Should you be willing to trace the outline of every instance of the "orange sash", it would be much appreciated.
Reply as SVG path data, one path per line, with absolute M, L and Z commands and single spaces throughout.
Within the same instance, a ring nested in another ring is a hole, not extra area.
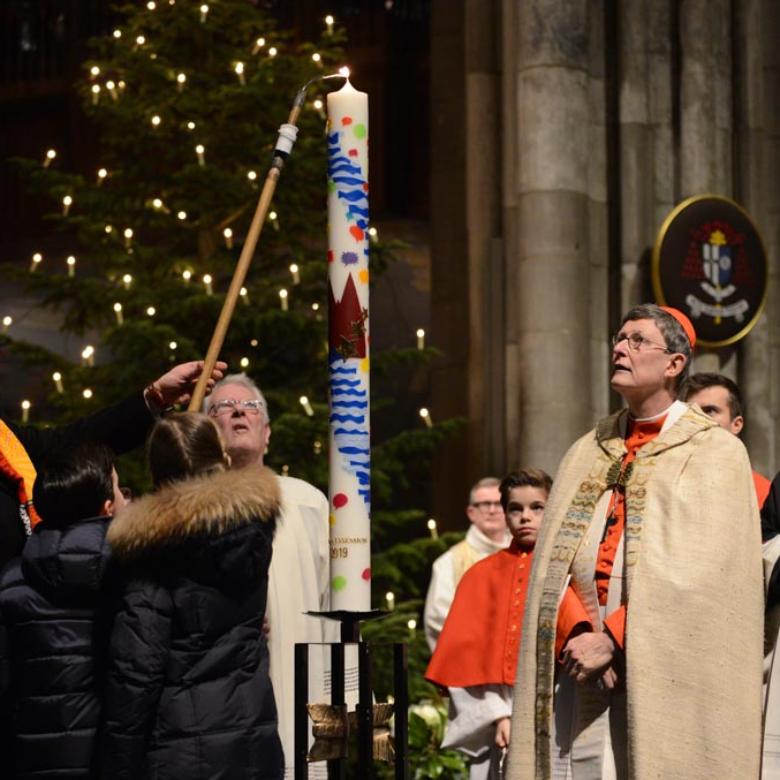
M 17 496 L 20 503 L 20 517 L 24 525 L 26 534 L 30 535 L 34 526 L 41 521 L 34 509 L 32 501 L 33 487 L 36 476 L 36 470 L 24 447 L 12 430 L 0 419 L 0 472 L 17 485 Z

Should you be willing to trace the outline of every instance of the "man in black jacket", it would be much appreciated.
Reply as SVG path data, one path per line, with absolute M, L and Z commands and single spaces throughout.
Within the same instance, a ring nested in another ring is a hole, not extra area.
M 92 441 L 106 445 L 119 454 L 129 451 L 142 444 L 156 416 L 172 405 L 188 402 L 203 367 L 203 361 L 193 361 L 178 365 L 146 387 L 117 404 L 61 427 L 40 429 L 0 421 L 0 568 L 20 554 L 30 530 L 30 516 L 35 517 L 31 510 L 32 486 L 36 468 L 44 461 L 46 455 L 54 450 L 70 449 L 85 441 Z M 222 377 L 226 364 L 219 362 L 212 373 L 209 388 Z
M 103 604 L 110 558 L 106 534 L 112 514 L 124 504 L 110 450 L 102 445 L 82 445 L 71 451 L 55 454 L 37 475 L 34 491 L 35 503 L 41 519 L 20 557 L 6 567 L 0 576 L 0 737 L 4 777 L 27 778 L 61 777 L 78 778 L 96 777 L 93 761 L 96 731 L 100 720 L 103 654 L 107 640 L 107 605 Z

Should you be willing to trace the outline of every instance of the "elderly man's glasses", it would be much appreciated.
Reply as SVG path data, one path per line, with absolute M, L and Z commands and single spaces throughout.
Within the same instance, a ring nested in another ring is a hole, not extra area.
M 471 504 L 471 506 L 480 510 L 480 511 L 487 512 L 494 508 L 500 510 L 502 506 L 500 501 L 479 501 Z
M 626 334 L 622 332 L 611 336 L 611 344 L 614 349 L 621 341 L 626 340 L 631 351 L 636 352 L 653 348 L 660 349 L 665 352 L 670 352 L 667 346 L 659 344 L 648 339 L 637 332 Z
M 258 399 L 239 400 L 231 399 L 226 399 L 214 403 L 209 409 L 209 415 L 214 417 L 232 414 L 238 410 L 242 411 L 247 414 L 257 415 L 262 411 L 265 412 L 265 405 Z

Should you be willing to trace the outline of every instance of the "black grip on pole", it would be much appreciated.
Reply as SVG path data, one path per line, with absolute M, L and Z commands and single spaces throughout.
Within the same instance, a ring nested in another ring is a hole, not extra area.
M 308 776 L 308 709 L 309 647 L 307 643 L 296 643 L 294 651 L 295 672 L 294 683 L 294 763 L 295 769 L 294 774 L 295 780 L 306 780 Z

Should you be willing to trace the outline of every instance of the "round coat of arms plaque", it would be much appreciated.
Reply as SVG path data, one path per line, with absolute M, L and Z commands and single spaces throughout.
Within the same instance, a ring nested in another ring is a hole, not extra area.
M 697 335 L 697 343 L 707 347 L 723 347 L 734 343 L 745 337 L 755 325 L 763 309 L 767 293 L 768 271 L 766 254 L 760 235 L 746 211 L 731 199 L 715 195 L 699 195 L 687 199 L 675 207 L 663 223 L 654 246 L 652 260 L 652 278 L 655 297 L 660 304 L 672 306 L 686 313 L 693 322 Z

